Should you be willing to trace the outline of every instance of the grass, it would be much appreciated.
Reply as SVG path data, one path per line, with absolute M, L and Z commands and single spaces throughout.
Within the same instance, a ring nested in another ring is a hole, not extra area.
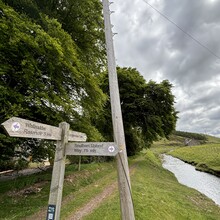
M 45 207 L 47 207 L 49 197 L 49 193 L 51 177 L 51 170 L 45 172 L 36 174 L 29 176 L 20 177 L 14 180 L 0 182 L 0 219 L 8 220 L 15 219 L 23 219 L 28 216 L 35 213 Z M 89 164 L 81 166 L 81 172 L 77 171 L 75 166 L 72 165 L 66 166 L 65 179 L 64 183 L 63 198 L 64 199 L 83 188 L 89 186 L 109 173 L 114 172 L 115 169 L 112 163 L 105 163 L 101 164 Z M 24 194 L 24 190 L 32 186 L 38 187 L 42 190 L 38 193 L 27 194 L 29 195 Z M 99 192 L 93 189 L 90 196 Z M 82 204 L 77 200 L 79 206 Z M 87 197 L 84 195 L 84 199 Z M 65 205 L 68 206 L 68 203 Z M 68 210 L 71 211 L 71 208 Z
M 206 144 L 202 145 L 194 146 L 184 146 L 184 142 L 185 138 L 179 136 L 173 135 L 171 135 L 169 140 L 165 139 L 161 139 L 160 141 L 154 143 L 152 149 L 153 152 L 157 155 L 165 153 L 172 155 L 184 161 L 192 164 L 196 166 L 196 169 L 207 172 L 211 173 L 217 176 L 220 176 L 220 138 L 214 137 L 213 136 L 205 135 L 207 140 L 206 139 Z
M 208 141 L 208 143 L 219 143 L 220 145 L 220 138 L 218 137 L 211 136 L 209 135 L 205 135 Z
M 185 155 L 186 152 L 193 157 L 193 161 L 199 157 L 198 163 L 205 163 L 214 168 L 218 167 L 219 156 L 220 150 L 218 144 L 210 144 L 193 147 L 180 147 L 183 140 L 172 137 L 170 141 L 163 139 L 159 142 L 155 143 L 152 149 L 143 151 L 139 156 L 129 159 L 130 163 L 136 163 L 135 171 L 131 177 L 132 189 L 136 220 L 150 219 L 155 220 L 163 219 L 167 220 L 178 219 L 215 220 L 219 219 L 220 213 L 220 208 L 214 204 L 211 200 L 195 190 L 179 184 L 173 174 L 162 168 L 159 156 L 161 153 L 170 152 L 180 155 Z M 46 210 L 48 201 L 51 176 L 51 170 L 45 172 L 36 174 L 26 177 L 20 177 L 15 180 L 0 182 L 0 219 L 10 220 L 13 219 L 25 219 L 43 208 Z M 88 202 L 103 190 L 108 185 L 117 179 L 115 163 L 92 164 L 82 165 L 81 171 L 77 171 L 77 167 L 70 165 L 66 166 L 62 208 L 61 209 L 61 220 L 70 219 L 71 214 Z M 96 209 L 89 215 L 84 218 L 86 220 L 117 220 L 121 219 L 120 212 L 119 196 L 117 191 L 116 191 Z M 23 190 L 33 185 L 42 188 L 40 192 L 28 195 L 22 194 Z M 34 219 L 44 219 L 44 217 Z
M 106 186 L 113 182 L 117 180 L 116 170 L 115 166 L 114 169 L 105 170 L 105 175 L 102 175 L 90 184 L 85 187 L 81 188 L 79 191 L 71 192 L 68 194 L 68 198 L 66 200 L 64 199 L 63 205 L 61 213 L 61 219 L 70 219 L 69 216 L 79 208 L 83 205 L 90 201 L 91 199 L 103 191 Z
M 188 147 L 184 147 L 176 149 L 169 153 L 171 155 L 187 162 L 196 165 L 196 168 L 200 170 L 212 173 L 216 175 L 220 176 L 220 144 L 207 144 L 205 145 L 196 146 Z
M 163 219 L 171 220 L 191 219 L 204 220 L 211 219 L 215 220 L 219 219 L 220 213 L 220 208 L 214 204 L 215 203 L 195 190 L 189 188 L 179 184 L 173 174 L 163 169 L 159 160 L 155 156 L 152 151 L 148 150 L 145 155 L 136 159 L 138 163 L 136 170 L 131 177 L 133 198 L 136 220 L 141 220 L 145 219 L 154 220 L 159 220 Z M 113 220 L 120 220 L 120 213 L 118 195 L 116 191 L 108 201 L 104 202 L 101 206 L 88 216 L 83 219 L 85 220 Z

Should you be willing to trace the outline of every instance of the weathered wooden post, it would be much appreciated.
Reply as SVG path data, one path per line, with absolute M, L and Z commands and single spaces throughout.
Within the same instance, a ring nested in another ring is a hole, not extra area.
M 69 124 L 65 122 L 60 123 L 58 128 L 56 127 L 24 119 L 16 117 L 12 117 L 3 123 L 2 124 L 8 134 L 13 137 L 35 138 L 51 140 L 55 140 L 57 141 L 53 168 L 48 207 L 46 220 L 59 220 L 61 207 L 63 186 L 65 169 L 65 163 L 66 155 L 77 155 L 81 157 L 82 155 L 91 156 L 116 156 L 119 151 L 117 144 L 113 142 L 84 142 L 88 139 L 85 133 L 69 130 Z M 68 143 L 68 141 L 74 141 L 74 143 Z
M 103 8 L 105 27 L 105 33 L 107 54 L 108 64 L 108 68 L 109 82 L 111 105 L 112 116 L 114 135 L 114 139 L 116 143 L 119 148 L 119 152 L 116 157 L 117 164 L 118 178 L 118 184 L 120 196 L 121 214 L 122 220 L 135 220 L 131 189 L 129 171 L 128 163 L 127 158 L 127 154 L 125 140 L 123 123 L 122 116 L 120 99 L 118 82 L 114 52 L 113 41 L 113 35 L 111 27 L 112 27 L 110 19 L 109 0 L 103 0 Z
M 62 198 L 63 184 L 64 180 L 65 168 L 65 161 L 66 157 L 65 152 L 65 147 L 68 142 L 69 132 L 69 124 L 65 122 L 63 122 L 59 124 L 59 126 L 62 130 L 61 136 L 61 140 L 57 140 L 55 155 L 53 168 L 51 184 L 50 190 L 49 203 L 47 213 L 47 220 L 59 220 L 60 218 L 60 213 Z

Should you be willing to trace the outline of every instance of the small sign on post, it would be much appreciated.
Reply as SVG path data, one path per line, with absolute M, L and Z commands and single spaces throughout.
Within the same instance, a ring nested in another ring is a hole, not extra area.
M 61 138 L 61 130 L 60 128 L 44 124 L 16 117 L 13 117 L 3 123 L 2 124 L 4 127 L 9 136 L 15 137 L 34 138 L 46 139 L 53 140 L 60 140 Z
M 56 206 L 54 205 L 48 205 L 47 215 L 47 219 L 45 220 L 55 220 L 55 216 Z
M 66 145 L 66 149 L 65 154 L 68 155 L 77 155 L 84 156 L 82 155 L 91 156 L 114 156 L 118 153 L 118 149 L 117 145 L 113 142 L 86 142 L 84 143 L 69 143 Z

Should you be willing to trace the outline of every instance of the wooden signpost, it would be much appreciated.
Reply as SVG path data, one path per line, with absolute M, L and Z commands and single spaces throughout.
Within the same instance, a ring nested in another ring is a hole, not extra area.
M 117 152 L 118 154 L 118 149 L 117 145 L 113 142 L 88 142 L 84 143 L 68 143 L 66 146 L 66 155 L 77 155 L 84 156 L 82 155 L 99 156 L 116 156 Z
M 46 220 L 60 220 L 60 213 L 62 197 L 63 185 L 65 170 L 65 165 L 66 155 L 108 156 L 116 156 L 119 150 L 117 145 L 113 142 L 85 142 L 87 138 L 86 134 L 84 133 L 69 130 L 69 124 L 65 122 L 60 123 L 58 128 L 56 127 L 36 122 L 16 117 L 13 117 L 1 124 L 9 135 L 13 137 L 34 138 L 53 140 L 57 140 L 53 169 L 49 199 L 47 214 Z M 76 141 L 73 143 L 68 143 L 68 141 Z
M 48 125 L 28 120 L 16 117 L 13 117 L 3 123 L 2 124 L 9 136 L 15 137 L 34 138 L 44 139 L 53 140 L 61 140 L 62 129 L 58 127 Z M 86 141 L 87 137 L 86 134 L 79 132 L 73 131 L 69 131 L 68 141 Z

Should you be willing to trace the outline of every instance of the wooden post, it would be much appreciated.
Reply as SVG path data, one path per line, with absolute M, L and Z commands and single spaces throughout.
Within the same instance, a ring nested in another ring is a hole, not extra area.
M 79 156 L 78 169 L 79 172 L 81 169 L 81 156 Z
M 120 100 L 119 93 L 118 80 L 117 76 L 115 58 L 114 53 L 113 42 L 110 18 L 109 4 L 109 0 L 103 0 L 103 7 L 105 27 L 105 33 L 107 53 L 108 65 L 109 82 L 110 90 L 111 106 L 114 136 L 115 141 L 119 148 L 119 152 L 116 158 L 117 163 L 118 179 L 118 184 L 120 196 L 121 214 L 122 220 L 135 220 L 131 191 L 128 163 L 127 158 L 127 154 L 125 142 L 123 123 L 122 117 Z
M 65 169 L 65 158 L 66 160 L 65 151 L 65 146 L 68 142 L 69 124 L 65 122 L 63 122 L 59 124 L 59 126 L 62 130 L 61 140 L 57 141 L 53 169 L 51 184 L 50 191 L 49 201 L 47 215 L 47 220 L 59 220 L 60 218 L 60 213 L 62 198 L 63 185 Z

